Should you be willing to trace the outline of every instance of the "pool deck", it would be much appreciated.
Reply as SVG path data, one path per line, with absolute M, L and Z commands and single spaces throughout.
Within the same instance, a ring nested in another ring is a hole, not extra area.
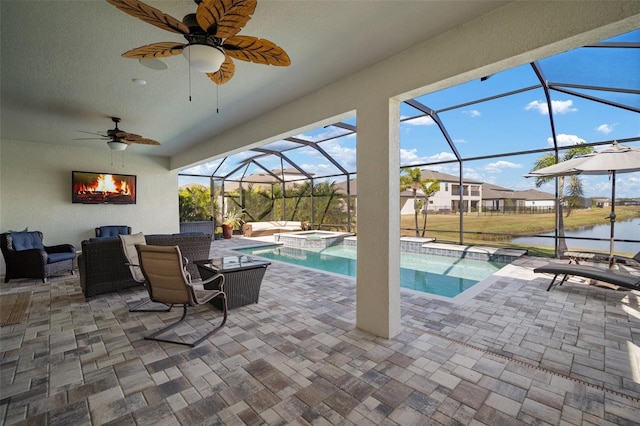
M 532 273 L 533 268 L 549 261 L 524 255 L 495 275 L 487 287 L 461 304 L 410 292 L 401 292 L 402 332 L 392 340 L 377 338 L 355 328 L 355 281 L 276 262 L 267 269 L 258 303 L 231 310 L 226 326 L 195 349 L 145 340 L 143 336 L 180 316 L 180 308 L 168 313 L 128 312 L 128 307 L 147 296 L 141 287 L 84 300 L 77 276 L 59 276 L 44 285 L 36 280 L 16 280 L 0 284 L 0 294 L 31 292 L 31 301 L 22 323 L 0 327 L 1 375 L 0 424 L 148 425 L 242 424 L 393 425 L 507 425 L 530 424 L 570 425 L 638 424 L 640 404 L 640 292 L 611 290 L 588 285 L 575 278 L 547 293 L 550 276 Z M 213 242 L 211 256 L 229 255 L 234 247 L 265 243 L 259 239 L 235 238 Z M 192 309 L 184 332 L 220 317 L 219 313 L 207 305 Z

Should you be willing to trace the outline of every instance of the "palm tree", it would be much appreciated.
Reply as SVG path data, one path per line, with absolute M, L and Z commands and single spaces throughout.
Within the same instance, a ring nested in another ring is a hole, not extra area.
M 558 201 L 558 233 L 559 237 L 558 246 L 558 250 L 560 253 L 567 251 L 564 229 L 563 212 L 563 207 L 566 200 L 567 213 L 566 211 L 567 218 L 571 213 L 579 204 L 579 201 L 583 194 L 582 183 L 578 176 L 574 175 L 568 176 L 559 176 Z M 574 147 L 566 151 L 560 161 L 566 161 L 576 156 L 588 154 L 592 152 L 593 148 L 579 144 Z M 557 163 L 555 154 L 549 153 L 538 158 L 534 164 L 532 172 Z M 537 188 L 555 178 L 552 177 L 536 177 L 535 184 Z M 565 177 L 569 177 L 568 188 L 568 195 L 565 200 L 564 192 L 565 186 Z
M 416 237 L 419 237 L 418 213 L 422 210 L 424 200 L 418 200 L 417 195 L 417 190 L 421 189 L 425 186 L 427 179 L 422 178 L 421 171 L 418 167 L 404 170 L 407 174 L 400 177 L 400 193 L 411 188 L 414 201 L 414 209 L 415 227 Z
M 295 198 L 295 204 L 292 211 L 291 216 L 291 220 L 295 220 L 298 214 L 299 209 L 303 200 L 307 197 L 311 197 L 311 185 L 310 181 L 305 181 L 300 184 L 296 184 L 292 190 L 290 191 Z
M 179 189 L 179 214 L 181 222 L 202 221 L 209 220 L 212 215 L 212 202 L 210 189 L 201 185 L 195 185 L 188 187 Z M 214 211 L 216 211 L 217 207 L 216 201 L 214 200 Z
M 428 205 L 429 199 L 433 195 L 440 190 L 440 181 L 434 178 L 428 178 L 424 180 L 421 189 L 424 194 L 424 204 L 421 210 L 423 215 L 423 225 L 422 229 L 421 238 L 425 236 L 427 220 Z

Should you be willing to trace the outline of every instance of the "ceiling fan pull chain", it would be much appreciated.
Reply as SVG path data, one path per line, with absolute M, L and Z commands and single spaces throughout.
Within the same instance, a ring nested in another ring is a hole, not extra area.
M 189 102 L 193 101 L 192 100 L 191 93 L 191 58 L 189 54 L 188 67 L 188 71 L 189 77 L 188 75 L 189 87 Z
M 218 115 L 219 111 L 219 85 L 216 85 L 216 112 Z

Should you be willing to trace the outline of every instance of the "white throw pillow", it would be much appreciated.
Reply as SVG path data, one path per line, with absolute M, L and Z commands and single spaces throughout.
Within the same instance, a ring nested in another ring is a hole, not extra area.
M 139 260 L 136 245 L 146 245 L 146 240 L 143 233 L 137 233 L 139 234 L 125 235 L 119 235 L 125 257 L 129 265 L 130 270 L 133 277 L 136 282 L 144 282 L 144 276 L 140 267 L 139 266 Z

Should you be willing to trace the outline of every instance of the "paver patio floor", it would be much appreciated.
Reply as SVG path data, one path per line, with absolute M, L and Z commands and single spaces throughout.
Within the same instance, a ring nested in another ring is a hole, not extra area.
M 21 324 L 0 327 L 0 420 L 2 424 L 123 425 L 269 424 L 364 425 L 374 424 L 397 425 L 640 424 L 640 292 L 609 290 L 572 281 L 547 293 L 550 277 L 531 272 L 545 260 L 525 256 L 497 273 L 491 285 L 474 297 L 460 304 L 402 291 L 402 333 L 390 340 L 378 338 L 355 328 L 355 280 L 275 262 L 266 271 L 258 304 L 232 309 L 226 327 L 194 349 L 142 339 L 163 324 L 180 318 L 181 308 L 168 313 L 129 312 L 127 308 L 147 296 L 143 287 L 84 300 L 77 275 L 56 277 L 45 285 L 34 280 L 16 280 L 0 285 L 0 294 L 32 292 L 30 305 Z M 212 306 L 193 307 L 186 326 L 179 328 L 184 333 L 200 331 L 207 321 L 218 322 L 221 314 Z M 211 252 L 221 256 L 235 246 L 251 244 L 249 239 L 215 240 Z

